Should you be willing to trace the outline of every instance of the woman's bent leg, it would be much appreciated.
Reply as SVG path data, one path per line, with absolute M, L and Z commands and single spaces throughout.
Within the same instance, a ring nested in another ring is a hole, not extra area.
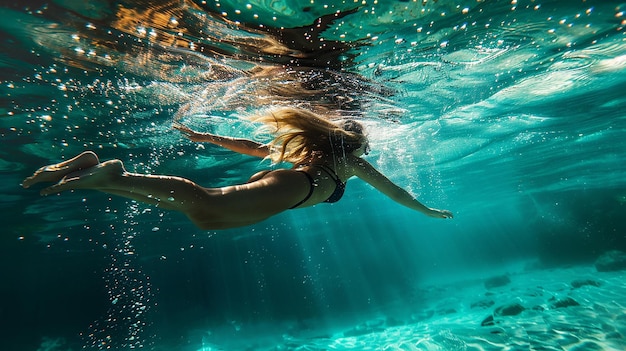
M 219 229 L 252 224 L 288 209 L 307 195 L 310 185 L 306 177 L 299 172 L 288 170 L 279 170 L 271 172 L 261 179 L 245 184 L 220 188 L 204 188 L 185 178 L 169 176 L 145 175 L 126 172 L 120 160 L 110 160 L 86 169 L 82 169 L 65 175 L 58 183 L 41 191 L 43 195 L 52 194 L 67 190 L 78 189 L 92 189 L 155 205 L 164 209 L 180 211 L 186 215 L 199 227 L 205 229 Z
M 96 190 L 133 199 L 150 204 L 159 205 L 167 209 L 186 212 L 200 201 L 207 200 L 207 191 L 193 182 L 184 178 L 171 176 L 149 175 L 130 173 L 125 170 L 121 161 L 117 160 L 110 160 L 89 168 L 68 174 L 57 183 L 42 190 L 41 195 L 49 195 L 68 190 L 83 189 Z

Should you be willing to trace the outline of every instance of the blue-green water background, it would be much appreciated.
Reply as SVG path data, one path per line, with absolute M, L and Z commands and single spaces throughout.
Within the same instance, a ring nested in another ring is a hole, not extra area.
M 0 71 L 0 207 L 2 215 L 0 313 L 3 350 L 35 350 L 47 340 L 60 340 L 68 347 L 107 348 L 196 349 L 213 337 L 242 339 L 350 325 L 382 311 L 399 319 L 425 307 L 417 294 L 421 285 L 460 279 L 482 278 L 516 269 L 530 262 L 546 266 L 587 263 L 609 249 L 626 249 L 625 109 L 626 69 L 625 5 L 617 1 L 469 1 L 463 2 L 353 1 L 250 1 L 246 3 L 223 1 L 62 1 L 2 3 Z M 454 220 L 433 220 L 395 204 L 359 180 L 350 180 L 345 197 L 337 204 L 290 211 L 253 226 L 218 232 L 198 231 L 182 215 L 94 192 L 76 192 L 43 198 L 18 186 L 23 178 L 42 165 L 67 158 L 89 148 L 104 158 L 121 158 L 132 171 L 185 176 L 209 187 L 244 181 L 252 174 L 271 165 L 208 145 L 191 144 L 169 128 L 178 117 L 195 128 L 248 138 L 253 128 L 239 117 L 259 107 L 290 101 L 325 106 L 359 118 L 368 128 L 373 151 L 366 159 L 429 205 L 454 211 Z M 324 92 L 311 96 L 289 96 L 277 87 L 303 82 Z M 283 39 L 283 51 L 265 45 L 281 35 L 281 28 L 309 41 Z M 322 33 L 313 32 L 315 18 L 339 12 Z M 278 69 L 262 78 L 249 74 L 259 65 Z

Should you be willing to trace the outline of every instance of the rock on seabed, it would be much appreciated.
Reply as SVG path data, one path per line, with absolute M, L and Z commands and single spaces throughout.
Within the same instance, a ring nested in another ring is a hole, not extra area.
M 617 250 L 613 250 L 607 252 L 602 255 L 596 260 L 595 265 L 597 271 L 602 272 L 617 271 L 626 269 L 626 253 Z

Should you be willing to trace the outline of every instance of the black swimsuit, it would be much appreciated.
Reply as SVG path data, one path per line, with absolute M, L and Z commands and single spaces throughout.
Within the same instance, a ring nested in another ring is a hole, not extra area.
M 336 183 L 336 187 L 334 191 L 324 202 L 329 203 L 333 203 L 339 201 L 342 197 L 344 193 L 346 185 L 338 176 L 334 170 L 327 166 L 323 165 L 310 165 L 310 167 L 319 167 L 323 171 L 329 175 Z M 306 172 L 302 170 L 298 170 L 298 172 L 301 172 L 306 175 L 310 183 L 310 188 L 309 192 L 306 197 L 295 205 L 291 207 L 291 209 L 295 208 L 301 205 L 307 201 L 312 195 L 315 187 L 315 182 L 312 176 Z
M 323 165 L 316 165 L 319 167 L 329 175 L 336 183 L 336 187 L 334 191 L 324 202 L 329 203 L 335 203 L 341 199 L 345 191 L 346 183 L 342 182 L 334 170 L 327 166 Z

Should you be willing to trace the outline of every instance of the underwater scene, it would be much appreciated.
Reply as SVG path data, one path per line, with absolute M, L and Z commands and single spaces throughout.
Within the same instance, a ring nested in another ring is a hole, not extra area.
M 626 350 L 626 2 L 602 0 L 246 0 L 47 0 L 2 1 L 0 10 L 0 214 L 2 221 L 0 241 L 0 349 L 6 351 L 128 350 L 510 350 Z M 177 122 L 199 131 L 264 143 L 269 141 L 246 116 L 274 106 L 294 106 L 358 121 L 365 127 L 371 151 L 362 158 L 428 206 L 450 210 L 455 218 L 434 219 L 398 204 L 359 178 L 349 180 L 342 201 L 285 211 L 258 223 L 224 230 L 201 230 L 182 213 L 95 190 L 76 190 L 40 197 L 40 184 L 24 189 L 21 182 L 42 166 L 67 160 L 84 151 L 96 151 L 102 160 L 120 159 L 131 173 L 182 176 L 208 188 L 246 183 L 254 173 L 288 167 L 191 140 L 172 127 Z

